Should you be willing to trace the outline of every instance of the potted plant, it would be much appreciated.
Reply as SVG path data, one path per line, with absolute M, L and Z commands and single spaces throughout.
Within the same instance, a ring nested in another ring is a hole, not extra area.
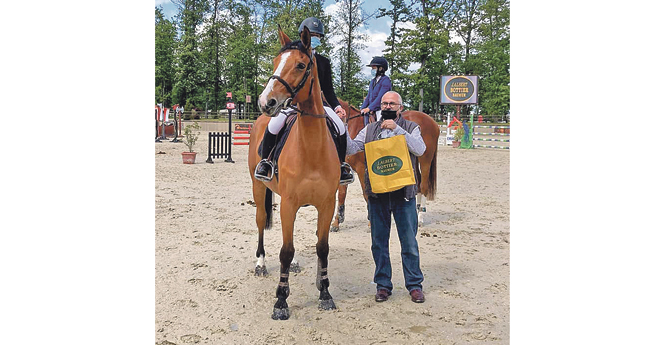
M 199 129 L 200 131 L 201 127 L 196 121 L 191 125 L 186 125 L 184 129 L 184 138 L 183 142 L 188 148 L 188 152 L 182 152 L 183 160 L 183 164 L 194 164 L 196 156 L 196 152 L 193 151 L 196 142 L 200 134 Z
M 455 132 L 454 133 L 454 138 L 452 142 L 452 146 L 453 148 L 457 148 L 459 147 L 464 136 L 465 132 L 462 126 L 459 126 Z

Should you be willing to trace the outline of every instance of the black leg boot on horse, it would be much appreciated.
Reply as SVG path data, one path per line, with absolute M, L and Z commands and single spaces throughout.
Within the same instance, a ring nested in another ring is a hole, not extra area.
M 268 182 L 272 180 L 274 167 L 271 161 L 269 160 L 271 152 L 275 146 L 276 142 L 277 135 L 272 134 L 266 129 L 263 139 L 262 154 L 262 160 L 258 164 L 255 170 L 254 175 L 255 178 L 260 181 Z
M 354 176 L 352 172 L 351 166 L 347 163 L 345 161 L 347 146 L 347 133 L 343 133 L 345 134 L 339 136 L 339 140 L 338 151 L 339 159 L 341 163 L 341 170 L 340 185 L 346 185 L 354 182 Z

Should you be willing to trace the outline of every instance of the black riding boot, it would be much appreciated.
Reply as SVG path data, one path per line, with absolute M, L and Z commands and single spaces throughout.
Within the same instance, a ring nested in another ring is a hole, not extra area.
M 345 162 L 345 159 L 347 147 L 347 133 L 342 134 L 344 135 L 340 135 L 339 140 L 338 151 L 339 159 L 341 163 L 341 171 L 340 184 L 344 185 L 354 182 L 354 177 L 351 168 L 349 164 Z
M 272 180 L 273 169 L 273 165 L 268 159 L 272 150 L 276 144 L 276 140 L 277 136 L 270 133 L 267 128 L 263 137 L 262 154 L 262 160 L 258 164 L 256 168 L 254 173 L 254 177 L 258 180 L 267 182 Z

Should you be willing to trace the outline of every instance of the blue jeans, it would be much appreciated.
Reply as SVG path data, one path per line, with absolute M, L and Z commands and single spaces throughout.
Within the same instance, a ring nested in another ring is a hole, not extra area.
M 392 270 L 389 252 L 389 243 L 391 227 L 391 217 L 394 216 L 401 248 L 401 255 L 406 288 L 409 291 L 422 288 L 423 275 L 421 271 L 418 244 L 416 238 L 418 227 L 416 204 L 415 198 L 406 201 L 402 189 L 394 192 L 378 194 L 377 198 L 369 197 L 368 201 L 370 217 L 372 244 L 371 249 L 375 264 L 374 281 L 379 289 L 385 289 L 391 292 L 394 287 L 391 280 Z

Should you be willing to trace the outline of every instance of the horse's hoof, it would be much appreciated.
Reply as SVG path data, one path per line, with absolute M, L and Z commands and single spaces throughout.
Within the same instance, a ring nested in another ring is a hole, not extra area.
M 330 231 L 333 232 L 337 232 L 339 231 L 339 227 L 337 226 L 331 226 Z
M 273 313 L 271 317 L 274 320 L 288 320 L 290 316 L 289 309 L 287 308 L 278 309 L 280 308 L 273 308 Z
M 267 266 L 256 266 L 255 269 L 255 276 L 261 276 L 266 277 L 268 274 L 266 267 Z
M 289 272 L 294 273 L 300 273 L 302 270 L 299 264 L 297 263 L 291 263 L 289 268 Z
M 330 300 L 319 300 L 319 310 L 332 310 L 336 309 L 336 307 L 332 299 L 328 299 Z

